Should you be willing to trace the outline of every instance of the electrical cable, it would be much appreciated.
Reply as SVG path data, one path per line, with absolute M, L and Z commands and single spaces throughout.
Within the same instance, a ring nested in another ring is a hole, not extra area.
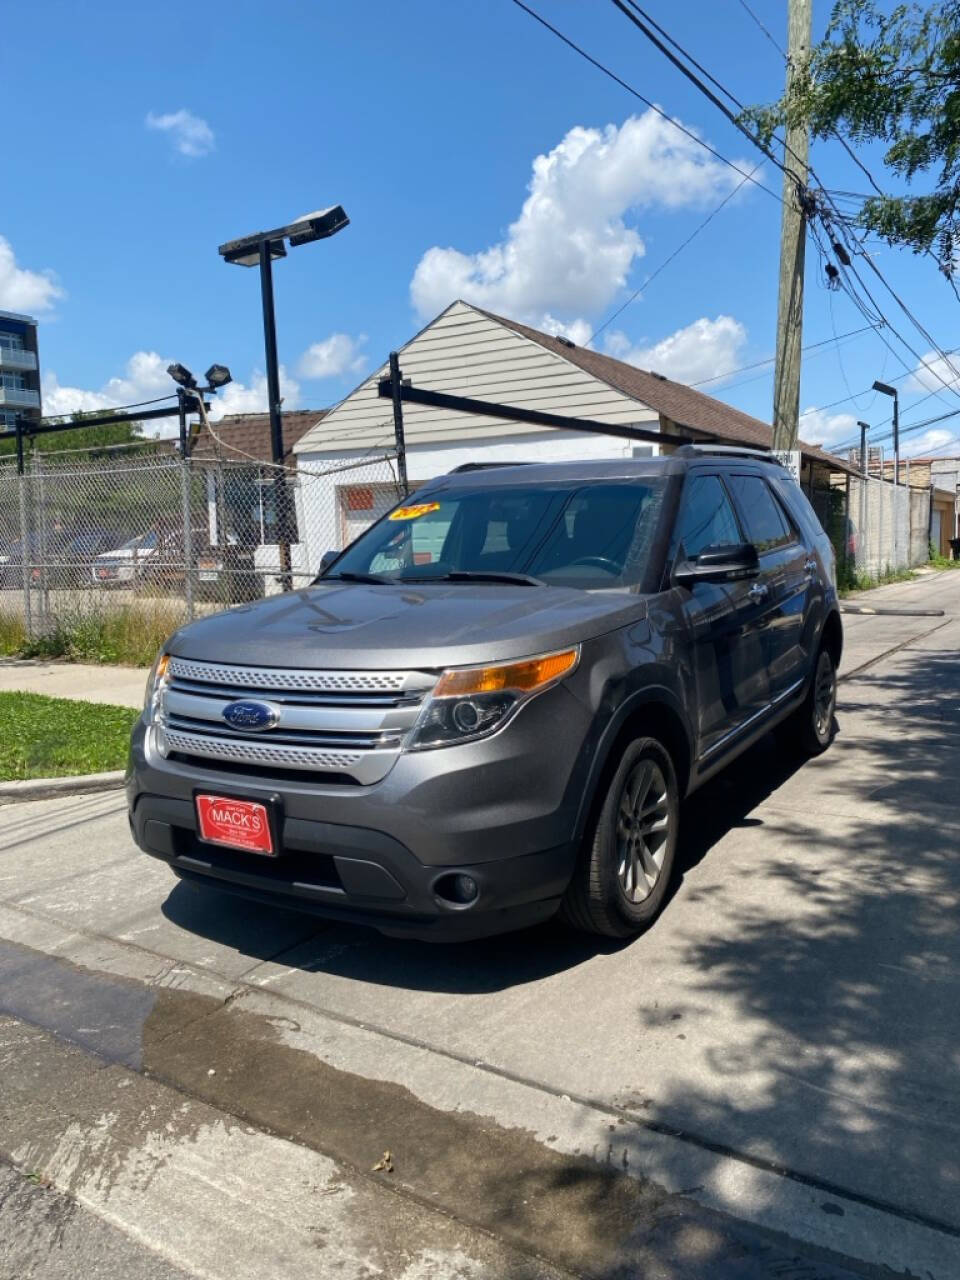
M 742 188 L 752 175 L 745 175 L 740 181 L 724 198 L 720 203 L 695 229 L 643 282 L 628 299 L 594 330 L 587 342 L 587 346 L 623 312 L 652 282 L 712 221 Z M 752 171 L 755 175 L 763 165 L 759 165 Z
M 514 4 L 539 23 L 570 48 L 683 134 L 741 176 L 782 204 L 781 196 L 731 161 L 693 132 L 668 115 L 662 108 L 646 97 L 549 22 L 522 0 L 511 0 Z
M 610 0 L 614 5 L 675 66 L 726 117 L 728 121 L 763 153 L 767 159 L 783 172 L 787 172 L 786 167 L 762 141 L 746 127 L 730 109 L 662 42 L 646 23 L 652 23 L 683 56 L 706 75 L 738 106 L 742 105 L 711 75 L 702 69 L 698 63 L 636 4 L 634 0 Z
M 614 5 L 686 78 L 690 80 L 713 105 L 770 160 L 785 173 L 790 171 L 774 157 L 768 146 L 748 130 L 727 106 L 658 37 L 647 24 L 655 26 L 685 58 L 710 78 L 732 102 L 743 108 L 738 99 L 696 61 L 686 50 L 647 15 L 635 0 L 610 0 Z M 932 336 L 910 310 L 858 243 L 854 253 L 864 257 L 868 265 L 918 331 L 960 379 L 960 374 L 952 365 Z M 955 391 L 906 341 L 881 310 L 852 264 L 849 268 L 876 311 L 876 318 L 882 320 L 898 339 L 924 367 L 942 382 L 946 389 Z M 784 142 L 784 148 L 799 161 L 819 185 L 825 199 L 830 203 L 830 193 L 823 185 L 812 166 L 805 162 Z M 818 212 L 827 234 L 831 235 L 831 229 L 822 209 L 818 207 Z M 844 238 L 850 246 L 849 236 L 845 234 Z M 798 181 L 798 198 L 802 196 Z M 840 219 L 839 210 L 833 209 Z M 862 309 L 862 300 L 857 300 Z
M 739 2 L 755 23 L 778 52 L 786 59 L 788 55 L 759 17 L 745 0 L 739 0 Z

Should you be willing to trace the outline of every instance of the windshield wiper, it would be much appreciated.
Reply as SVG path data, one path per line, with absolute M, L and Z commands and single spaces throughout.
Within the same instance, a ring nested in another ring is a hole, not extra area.
M 543 580 L 527 574 L 502 571 L 486 571 L 454 570 L 447 573 L 433 577 L 403 578 L 402 581 L 433 582 L 465 582 L 478 581 L 499 582 L 517 585 L 534 586 L 543 586 L 547 585 Z
M 322 576 L 316 581 L 321 582 L 338 580 L 349 582 L 379 585 L 387 585 L 395 583 L 397 579 L 370 573 L 347 571 L 343 571 L 335 574 Z

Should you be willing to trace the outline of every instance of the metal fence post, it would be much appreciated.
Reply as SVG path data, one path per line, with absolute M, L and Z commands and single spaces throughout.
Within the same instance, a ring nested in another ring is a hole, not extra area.
M 18 478 L 21 549 L 21 570 L 23 597 L 25 631 L 28 638 L 32 638 L 33 634 L 31 606 L 30 581 L 27 565 L 29 525 L 28 512 L 28 493 L 27 488 L 29 481 L 25 473 L 23 446 L 23 426 L 21 418 L 18 413 L 15 418 L 17 467 Z
M 189 448 L 187 431 L 185 394 L 183 388 L 178 388 L 179 427 L 180 441 L 180 473 L 183 529 L 184 572 L 185 606 L 188 620 L 192 620 L 194 616 L 193 587 L 193 564 L 191 502 L 191 482 Z

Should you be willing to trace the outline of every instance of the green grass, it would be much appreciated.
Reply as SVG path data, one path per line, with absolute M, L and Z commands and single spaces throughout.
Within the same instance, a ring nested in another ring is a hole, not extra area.
M 0 655 L 51 660 L 150 667 L 163 643 L 184 622 L 182 606 L 160 602 L 145 602 L 69 610 L 65 609 L 51 620 L 50 625 L 41 633 L 32 637 L 27 636 L 20 613 L 0 610 Z
M 0 692 L 0 780 L 10 780 L 92 773 L 123 768 L 126 763 L 130 732 L 140 712 L 130 708 L 96 704 L 23 692 Z
M 838 594 L 842 599 L 857 592 L 870 590 L 879 586 L 898 582 L 911 581 L 914 577 L 914 571 L 910 569 L 904 569 L 898 570 L 888 569 L 876 577 L 854 571 L 849 566 L 838 566 Z

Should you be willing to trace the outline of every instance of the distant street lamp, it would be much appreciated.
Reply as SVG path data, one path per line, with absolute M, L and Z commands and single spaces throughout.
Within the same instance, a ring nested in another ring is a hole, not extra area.
M 867 454 L 867 434 L 869 430 L 869 424 L 858 420 L 857 425 L 860 429 L 861 434 L 860 455 L 860 468 L 861 472 L 865 477 L 868 473 Z
M 284 590 L 292 587 L 289 526 L 283 465 L 284 454 L 272 272 L 272 259 L 286 257 L 286 241 L 293 247 L 330 237 L 349 225 L 349 219 L 342 207 L 338 205 L 306 215 L 287 225 L 267 231 L 258 232 L 220 245 L 218 251 L 227 263 L 248 267 L 259 266 L 260 273 L 272 458 L 276 468 L 274 478 L 275 514 L 278 524 L 281 579 Z
M 877 380 L 873 384 L 873 390 L 893 398 L 893 437 L 894 459 L 894 509 L 893 532 L 894 568 L 898 569 L 902 567 L 899 561 L 899 533 L 900 513 L 899 490 L 899 464 L 900 460 L 899 443 L 899 401 L 897 388 Z
M 893 398 L 893 438 L 894 460 L 894 484 L 899 486 L 899 463 L 900 459 L 899 442 L 899 404 L 898 391 L 895 387 L 876 380 L 873 384 L 873 390 Z

